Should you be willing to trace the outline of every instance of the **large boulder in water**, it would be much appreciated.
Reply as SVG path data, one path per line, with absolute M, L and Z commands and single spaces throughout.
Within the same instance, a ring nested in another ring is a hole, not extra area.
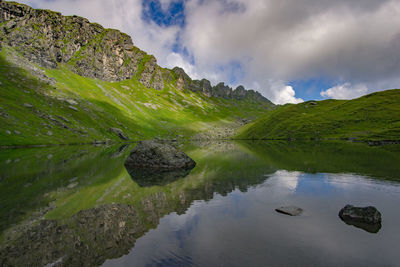
M 187 176 L 196 165 L 195 161 L 190 158 L 183 152 L 179 151 L 171 145 L 165 143 L 161 143 L 153 141 L 140 141 L 137 145 L 131 152 L 125 163 L 125 167 L 132 178 L 138 185 L 142 187 L 167 184 L 184 177 Z
M 371 233 L 376 233 L 380 230 L 381 226 L 381 214 L 376 208 L 372 206 L 364 207 L 355 207 L 351 205 L 347 205 L 339 211 L 339 217 L 347 224 L 360 228 Z
M 131 152 L 129 156 L 125 162 L 125 166 L 131 168 L 141 168 L 157 170 L 165 170 L 188 169 L 192 169 L 196 165 L 195 161 L 190 158 L 183 152 L 179 151 L 171 145 L 149 140 L 151 141 L 140 141 Z

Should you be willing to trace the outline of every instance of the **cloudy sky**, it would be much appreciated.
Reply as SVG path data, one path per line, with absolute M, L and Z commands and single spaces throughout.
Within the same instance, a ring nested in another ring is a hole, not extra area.
M 131 35 L 136 46 L 156 56 L 160 65 L 164 67 L 181 66 L 193 78 L 208 78 L 213 84 L 222 81 L 233 87 L 242 84 L 248 89 L 254 88 L 277 104 L 300 102 L 304 100 L 329 98 L 350 99 L 375 91 L 400 87 L 400 0 L 199 0 L 16 0 L 38 8 L 44 8 L 59 11 L 66 15 L 78 15 L 83 16 L 106 27 L 115 28 Z

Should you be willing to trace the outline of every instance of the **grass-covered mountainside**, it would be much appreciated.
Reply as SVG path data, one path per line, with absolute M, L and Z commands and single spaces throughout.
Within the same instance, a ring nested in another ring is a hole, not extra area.
M 291 104 L 284 105 L 266 114 L 252 123 L 247 125 L 240 129 L 236 138 L 241 139 L 287 139 L 291 140 L 330 139 L 344 139 L 366 141 L 400 141 L 400 90 L 396 89 L 373 93 L 353 100 L 336 100 L 310 101 L 295 105 Z
M 224 137 L 234 134 L 234 129 L 274 108 L 271 102 L 253 90 L 246 90 L 241 86 L 233 90 L 221 83 L 213 87 L 208 80 L 192 80 L 181 68 L 167 69 L 158 66 L 155 58 L 134 46 L 130 37 L 116 30 L 108 29 L 77 16 L 63 16 L 59 13 L 47 10 L 38 10 L 15 2 L 0 2 L 0 146 L 19 145 L 82 143 L 97 141 L 120 141 L 124 139 L 137 140 L 155 137 L 166 138 L 175 138 L 179 136 L 205 136 Z

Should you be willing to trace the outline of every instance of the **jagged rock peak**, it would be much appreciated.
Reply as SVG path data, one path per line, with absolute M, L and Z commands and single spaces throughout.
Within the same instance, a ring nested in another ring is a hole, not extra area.
M 259 92 L 252 90 L 247 90 L 241 85 L 234 90 L 223 82 L 221 82 L 214 86 L 211 86 L 211 82 L 207 79 L 197 80 L 192 80 L 186 72 L 182 68 L 178 67 L 174 67 L 172 70 L 176 76 L 177 82 L 176 84 L 178 88 L 182 90 L 184 89 L 189 90 L 195 92 L 200 92 L 209 97 L 221 97 L 227 99 L 235 99 L 239 100 L 246 99 L 252 99 L 257 101 L 261 101 L 269 103 L 274 106 L 268 99 L 262 96 Z

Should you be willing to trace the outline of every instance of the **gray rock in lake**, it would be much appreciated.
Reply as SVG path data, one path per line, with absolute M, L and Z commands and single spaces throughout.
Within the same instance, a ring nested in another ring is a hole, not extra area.
M 357 221 L 374 224 L 375 223 L 380 223 L 381 221 L 381 214 L 376 208 L 372 206 L 364 207 L 355 207 L 351 205 L 346 205 L 345 207 L 341 209 L 339 213 L 339 217 L 343 220 L 350 220 Z
M 171 145 L 149 140 L 151 141 L 140 141 L 131 152 L 125 163 L 126 168 L 143 168 L 157 170 L 165 170 L 188 169 L 192 169 L 196 165 L 195 161 L 190 158 L 183 152 L 179 151 Z
M 372 206 L 364 207 L 355 207 L 351 205 L 347 205 L 339 211 L 339 216 L 346 224 L 356 226 L 354 227 L 360 228 L 368 232 L 372 233 L 376 233 L 380 230 L 381 226 L 381 214 L 376 208 Z
M 297 216 L 301 214 L 303 210 L 301 208 L 294 206 L 286 206 L 282 207 L 275 209 L 277 212 L 292 216 Z

